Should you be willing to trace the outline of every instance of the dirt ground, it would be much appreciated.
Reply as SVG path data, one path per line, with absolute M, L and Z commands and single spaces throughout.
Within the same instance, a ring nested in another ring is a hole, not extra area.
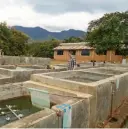
M 123 128 L 127 126 L 128 122 L 128 97 L 124 99 L 119 107 L 113 112 L 112 117 L 111 117 L 105 121 L 104 121 L 102 126 L 100 127 L 103 128 Z
M 65 61 L 60 61 L 52 59 L 51 61 L 51 65 L 64 64 L 68 63 Z

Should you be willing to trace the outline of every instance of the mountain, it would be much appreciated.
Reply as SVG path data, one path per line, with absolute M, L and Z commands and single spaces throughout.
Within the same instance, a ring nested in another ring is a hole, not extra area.
M 14 28 L 25 33 L 30 36 L 33 40 L 46 40 L 50 38 L 48 37 L 53 37 L 60 40 L 64 40 L 63 39 L 71 37 L 71 36 L 80 37 L 84 36 L 85 32 L 83 31 L 71 29 L 66 31 L 56 32 L 52 32 L 48 31 L 45 29 L 38 27 L 33 27 L 35 28 L 29 27 L 15 26 L 14 27 Z

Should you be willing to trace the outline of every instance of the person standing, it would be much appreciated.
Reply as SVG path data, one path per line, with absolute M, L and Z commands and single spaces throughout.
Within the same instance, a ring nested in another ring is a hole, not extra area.
M 74 56 L 72 51 L 69 51 L 69 57 L 68 66 L 68 70 L 74 70 L 76 66 L 76 61 L 75 56 Z

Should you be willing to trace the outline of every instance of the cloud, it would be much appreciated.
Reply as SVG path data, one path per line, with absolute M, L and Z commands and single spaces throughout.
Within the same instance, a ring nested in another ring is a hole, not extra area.
M 123 11 L 128 9 L 128 0 L 27 0 L 28 3 L 32 5 L 34 10 L 41 13 L 50 13 L 54 14 L 70 12 L 90 12 L 88 13 L 103 12 L 101 11 L 105 12 L 118 11 Z
M 43 28 L 47 29 L 50 31 L 58 31 L 70 29 L 77 29 L 86 31 L 88 24 L 91 20 L 96 19 L 102 16 L 103 16 L 104 13 L 109 12 L 113 10 L 125 11 L 127 7 L 128 0 L 111 0 L 111 4 L 109 0 L 4 0 L 6 1 L 0 0 L 0 21 L 5 21 L 10 25 L 19 25 L 31 27 L 39 26 Z

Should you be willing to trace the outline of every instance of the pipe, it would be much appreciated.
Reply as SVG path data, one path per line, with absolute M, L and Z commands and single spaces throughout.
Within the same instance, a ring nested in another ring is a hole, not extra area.
M 6 107 L 17 117 L 20 121 L 20 118 L 10 107 L 6 105 Z
M 116 112 L 121 106 L 122 108 L 122 106 L 125 102 L 127 98 L 128 100 L 128 97 L 126 97 L 122 102 L 115 110 L 115 111 L 112 112 L 113 117 L 115 114 L 116 116 Z M 107 121 L 103 122 L 104 123 L 103 128 L 107 125 L 112 118 L 111 116 Z
M 111 108 L 110 113 L 110 117 L 112 117 L 113 105 L 113 101 L 114 93 L 113 86 L 110 88 L 112 88 L 111 101 Z
M 112 51 L 110 51 L 110 63 L 111 61 L 111 57 Z

